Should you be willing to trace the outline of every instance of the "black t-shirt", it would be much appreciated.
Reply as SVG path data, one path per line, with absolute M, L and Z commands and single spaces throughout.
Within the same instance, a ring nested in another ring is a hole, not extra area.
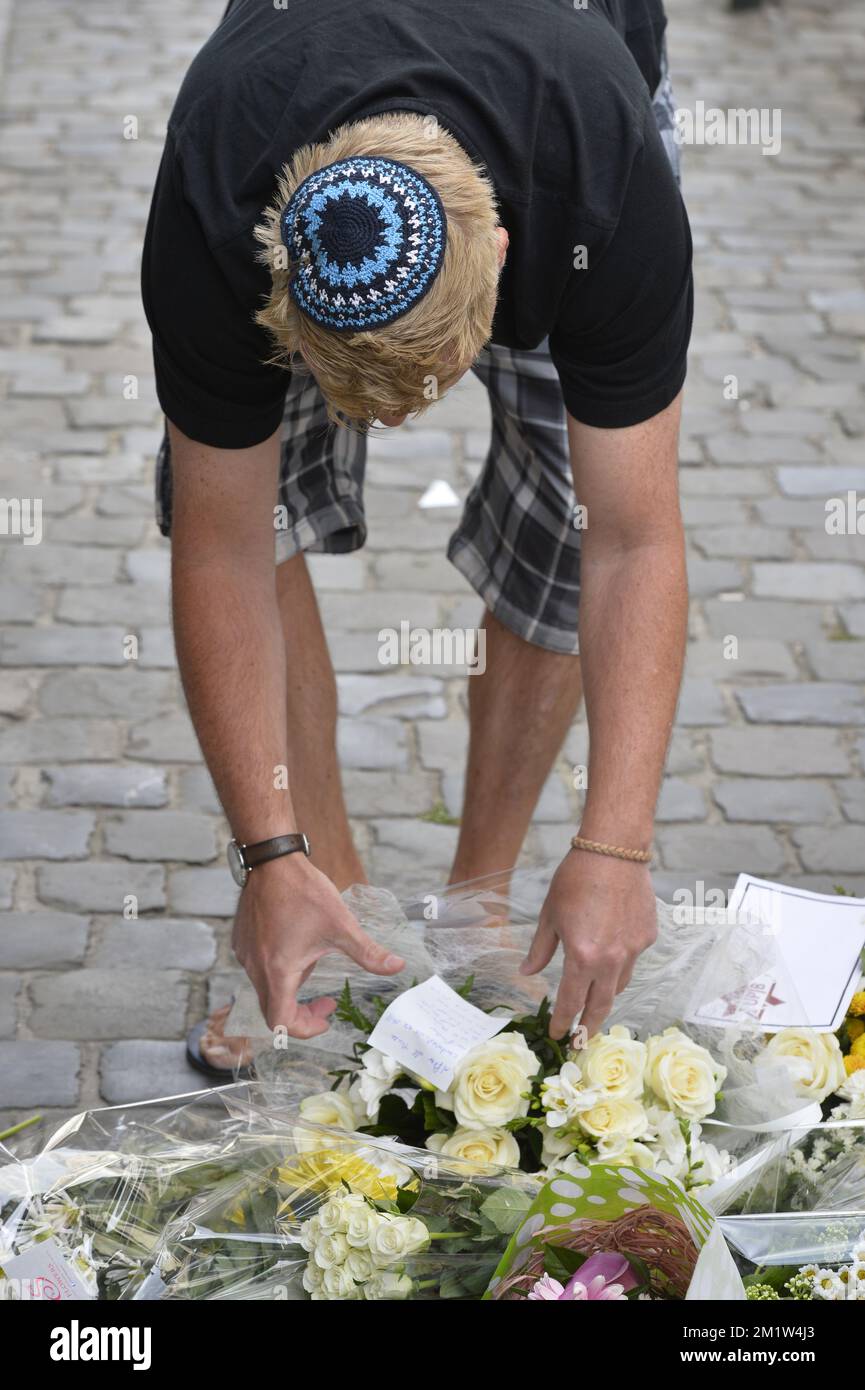
M 692 312 L 691 243 L 687 219 L 652 113 L 651 94 L 659 79 L 664 18 L 660 0 L 589 0 L 586 10 L 562 0 L 290 0 L 280 9 L 270 0 L 236 0 L 189 69 L 173 109 L 147 230 L 142 271 L 144 305 L 153 336 L 158 398 L 166 415 L 193 440 L 225 448 L 248 447 L 268 437 L 280 424 L 288 373 L 266 363 L 274 344 L 253 318 L 269 291 L 269 271 L 257 261 L 253 229 L 275 194 L 276 176 L 295 151 L 347 122 L 394 109 L 433 115 L 490 174 L 510 239 L 491 340 L 510 347 L 533 348 L 547 336 L 568 409 L 580 421 L 602 427 L 624 427 L 650 417 L 668 405 L 682 387 Z

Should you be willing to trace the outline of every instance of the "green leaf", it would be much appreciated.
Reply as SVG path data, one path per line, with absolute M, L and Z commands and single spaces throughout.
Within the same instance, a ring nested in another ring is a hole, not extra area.
M 335 1010 L 335 1018 L 348 1023 L 367 1035 L 373 1031 L 374 1023 L 354 1004 L 348 979 L 346 979 Z
M 548 1244 L 545 1248 L 544 1257 L 544 1265 L 546 1273 L 565 1285 L 574 1273 L 578 1270 L 588 1257 L 585 1253 L 567 1248 Z
M 361 1133 L 377 1136 L 385 1136 L 394 1137 L 415 1147 L 423 1148 L 426 1136 L 423 1113 L 414 1107 L 410 1109 L 402 1097 L 389 1093 L 382 1098 L 376 1123 L 359 1127 Z
M 475 974 L 470 974 L 461 987 L 455 991 L 458 994 L 465 999 L 469 998 L 475 982 Z
M 398 1189 L 397 1196 L 397 1207 L 399 1213 L 405 1215 L 411 1210 L 417 1201 L 420 1194 L 419 1190 L 412 1190 L 403 1187 Z
M 528 1193 L 513 1189 L 501 1188 L 489 1196 L 481 1203 L 480 1210 L 482 1214 L 500 1233 L 509 1235 L 514 1232 L 531 1204 L 532 1198 Z
M 437 1107 L 432 1093 L 420 1090 L 418 1098 L 421 1103 L 421 1112 L 425 1129 L 428 1134 L 451 1130 L 453 1125 L 452 1121 L 443 1116 Z

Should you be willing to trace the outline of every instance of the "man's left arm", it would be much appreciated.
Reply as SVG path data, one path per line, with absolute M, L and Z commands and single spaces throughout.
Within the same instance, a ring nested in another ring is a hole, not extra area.
M 650 848 L 655 809 L 679 691 L 687 626 L 687 580 L 677 481 L 680 396 L 658 415 L 637 425 L 618 429 L 593 428 L 567 416 L 575 492 L 586 513 L 581 555 L 580 648 L 590 742 L 588 789 L 579 833 L 587 839 L 633 849 Z M 551 1022 L 552 1036 L 562 1037 L 578 1017 L 590 1036 L 597 1032 L 631 975 L 637 956 L 656 939 L 655 898 L 648 865 L 571 849 L 554 876 L 523 971 L 530 974 L 546 966 L 561 941 L 565 957 L 562 979 Z

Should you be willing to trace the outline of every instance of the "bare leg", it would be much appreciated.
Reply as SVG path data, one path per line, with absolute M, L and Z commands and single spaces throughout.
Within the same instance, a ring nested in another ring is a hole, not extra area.
M 287 657 L 288 774 L 299 828 L 310 837 L 313 863 L 342 890 L 354 883 L 366 882 L 366 875 L 353 843 L 344 802 L 336 749 L 337 691 L 315 594 L 303 554 L 281 564 L 277 571 L 277 586 Z M 203 1055 L 216 1066 L 229 1068 L 249 1063 L 251 1051 L 246 1039 L 225 1036 L 223 1031 L 230 1007 L 212 1013 L 200 1043 Z
M 582 693 L 579 658 L 542 649 L 519 638 L 487 612 L 484 625 L 486 629 L 486 672 L 468 679 L 470 739 L 466 776 L 466 787 L 459 839 L 450 881 L 456 883 L 511 867 L 518 857 L 537 800 L 576 713 Z

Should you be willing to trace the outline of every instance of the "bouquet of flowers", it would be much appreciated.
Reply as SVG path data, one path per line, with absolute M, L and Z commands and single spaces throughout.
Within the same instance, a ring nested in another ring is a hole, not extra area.
M 842 1223 L 836 1223 L 834 1229 L 830 1226 L 824 1229 L 824 1264 L 812 1263 L 796 1266 L 775 1265 L 757 1269 L 745 1279 L 746 1297 L 751 1300 L 818 1301 L 865 1301 L 865 1227 L 851 1243 Z
M 543 1187 L 508 1245 L 484 1297 L 495 1300 L 606 1301 L 692 1299 L 743 1300 L 744 1287 L 714 1217 L 676 1181 L 638 1170 L 592 1164 L 572 1176 L 554 1178 Z
M 518 972 L 536 922 L 536 909 L 488 886 L 445 900 L 430 894 L 419 911 L 373 889 L 351 890 L 353 908 L 371 934 L 400 950 L 417 979 L 437 974 L 502 1023 L 498 1034 L 462 1053 L 445 1085 L 437 1086 L 369 1041 L 388 1003 L 352 978 L 343 982 L 337 1018 L 328 1034 L 310 1043 L 272 1039 L 257 1060 L 260 1081 L 164 1102 L 87 1112 L 62 1126 L 36 1158 L 0 1163 L 0 1274 L 13 1286 L 46 1262 L 86 1298 L 480 1299 L 489 1285 L 492 1297 L 594 1299 L 743 1296 L 726 1266 L 721 1225 L 774 1215 L 821 1221 L 813 1249 L 774 1230 L 762 1249 L 751 1227 L 729 1236 L 750 1269 L 786 1261 L 788 1282 L 809 1259 L 820 1269 L 857 1263 L 854 1231 L 830 1248 L 824 1207 L 852 1220 L 865 1183 L 862 1167 L 861 998 L 857 995 L 837 1038 L 794 1029 L 767 1040 L 755 1020 L 736 1030 L 709 1030 L 684 1023 L 699 1002 L 742 987 L 765 965 L 773 942 L 732 922 L 683 928 L 660 904 L 658 944 L 642 958 L 606 1032 L 575 1048 L 549 1038 L 549 1000 L 557 985 L 557 965 L 530 979 Z M 518 1266 L 524 1250 L 534 1251 L 531 1270 Z M 805 1100 L 808 1118 L 785 1118 Z
M 594 1037 L 578 1050 L 549 1038 L 549 1002 L 545 999 L 534 1013 L 511 1018 L 497 1036 L 472 1048 L 459 1062 L 447 1091 L 439 1090 L 366 1042 L 384 1005 L 381 1000 L 367 1013 L 357 1006 L 346 982 L 337 1015 L 358 1030 L 350 1066 L 335 1071 L 335 1088 L 303 1099 L 299 1106 L 304 1117 L 362 1133 L 387 1136 L 471 1163 L 478 1172 L 504 1166 L 549 1176 L 600 1160 L 645 1168 L 682 1181 L 687 1188 L 705 1186 L 729 1168 L 729 1155 L 703 1139 L 701 1121 L 714 1112 L 726 1070 L 704 1047 L 679 1028 L 671 1027 L 640 1042 L 622 1024 Z M 461 993 L 472 994 L 469 980 Z

